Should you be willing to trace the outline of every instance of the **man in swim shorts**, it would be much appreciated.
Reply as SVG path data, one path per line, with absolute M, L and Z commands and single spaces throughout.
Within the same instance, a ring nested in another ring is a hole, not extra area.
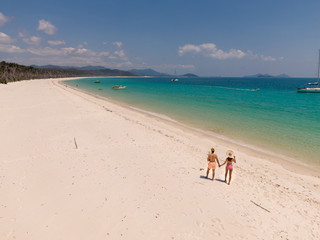
M 220 164 L 217 156 L 214 152 L 215 152 L 215 149 L 213 148 L 211 148 L 211 152 L 212 153 L 208 154 L 207 160 L 208 162 L 207 175 L 206 173 L 206 178 L 208 178 L 208 175 L 211 168 L 212 170 L 212 180 L 214 181 L 215 172 L 216 166 L 216 161 L 218 164 L 220 168 Z

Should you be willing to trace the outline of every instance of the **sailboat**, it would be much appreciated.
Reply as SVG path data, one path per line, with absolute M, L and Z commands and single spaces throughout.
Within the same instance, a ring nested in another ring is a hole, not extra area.
M 179 79 L 175 77 L 175 78 L 173 78 L 172 77 L 171 82 L 175 82 L 179 81 Z M 175 75 L 176 77 L 176 69 L 175 71 Z
M 317 81 L 312 83 L 308 83 L 299 87 L 297 90 L 297 92 L 302 93 L 320 93 L 319 80 L 320 63 L 320 50 L 319 48 L 319 52 L 318 67 L 318 72 Z

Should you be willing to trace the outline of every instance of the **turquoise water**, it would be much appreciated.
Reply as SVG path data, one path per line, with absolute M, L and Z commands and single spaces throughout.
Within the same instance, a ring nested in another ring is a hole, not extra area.
M 169 78 L 94 78 L 69 81 L 65 83 L 127 104 L 136 107 L 168 116 L 180 122 L 199 128 L 215 132 L 245 144 L 252 145 L 272 151 L 276 153 L 287 155 L 305 163 L 312 164 L 320 166 L 320 94 L 297 93 L 296 88 L 300 85 L 315 80 L 292 78 L 283 79 L 269 78 L 180 78 L 178 82 L 171 82 Z M 112 86 L 117 84 L 127 85 L 127 90 L 112 90 Z M 95 79 L 100 79 L 100 83 L 94 83 Z M 255 88 L 260 88 L 260 91 L 251 91 Z

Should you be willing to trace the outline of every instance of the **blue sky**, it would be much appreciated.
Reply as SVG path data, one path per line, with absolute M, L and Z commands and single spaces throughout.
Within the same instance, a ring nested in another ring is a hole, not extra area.
M 284 73 L 294 77 L 315 77 L 317 72 L 318 50 L 320 46 L 320 1 L 276 0 L 200 0 L 196 1 L 168 0 L 155 1 L 149 0 L 110 0 L 72 1 L 68 0 L 42 1 L 9 0 L 1 3 L 0 14 L 0 60 L 28 65 L 34 64 L 41 65 L 49 64 L 75 66 L 98 65 L 126 70 L 137 68 L 152 68 L 161 72 L 174 73 L 175 69 L 179 75 L 190 72 L 203 76 L 241 76 L 259 73 L 279 74 Z

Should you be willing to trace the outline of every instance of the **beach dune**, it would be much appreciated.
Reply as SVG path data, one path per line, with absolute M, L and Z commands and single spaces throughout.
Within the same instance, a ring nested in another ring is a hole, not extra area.
M 181 125 L 76 90 L 61 84 L 58 80 L 44 79 L 0 85 L 1 144 L 0 161 L 0 238 L 8 240 L 19 239 L 29 240 L 131 239 L 184 239 L 291 239 L 320 239 L 320 177 L 287 169 L 272 157 L 202 133 Z M 221 163 L 224 159 L 226 151 L 232 148 L 237 158 L 230 187 L 224 181 L 224 168 L 216 168 L 216 180 L 205 179 L 207 152 L 214 146 Z

